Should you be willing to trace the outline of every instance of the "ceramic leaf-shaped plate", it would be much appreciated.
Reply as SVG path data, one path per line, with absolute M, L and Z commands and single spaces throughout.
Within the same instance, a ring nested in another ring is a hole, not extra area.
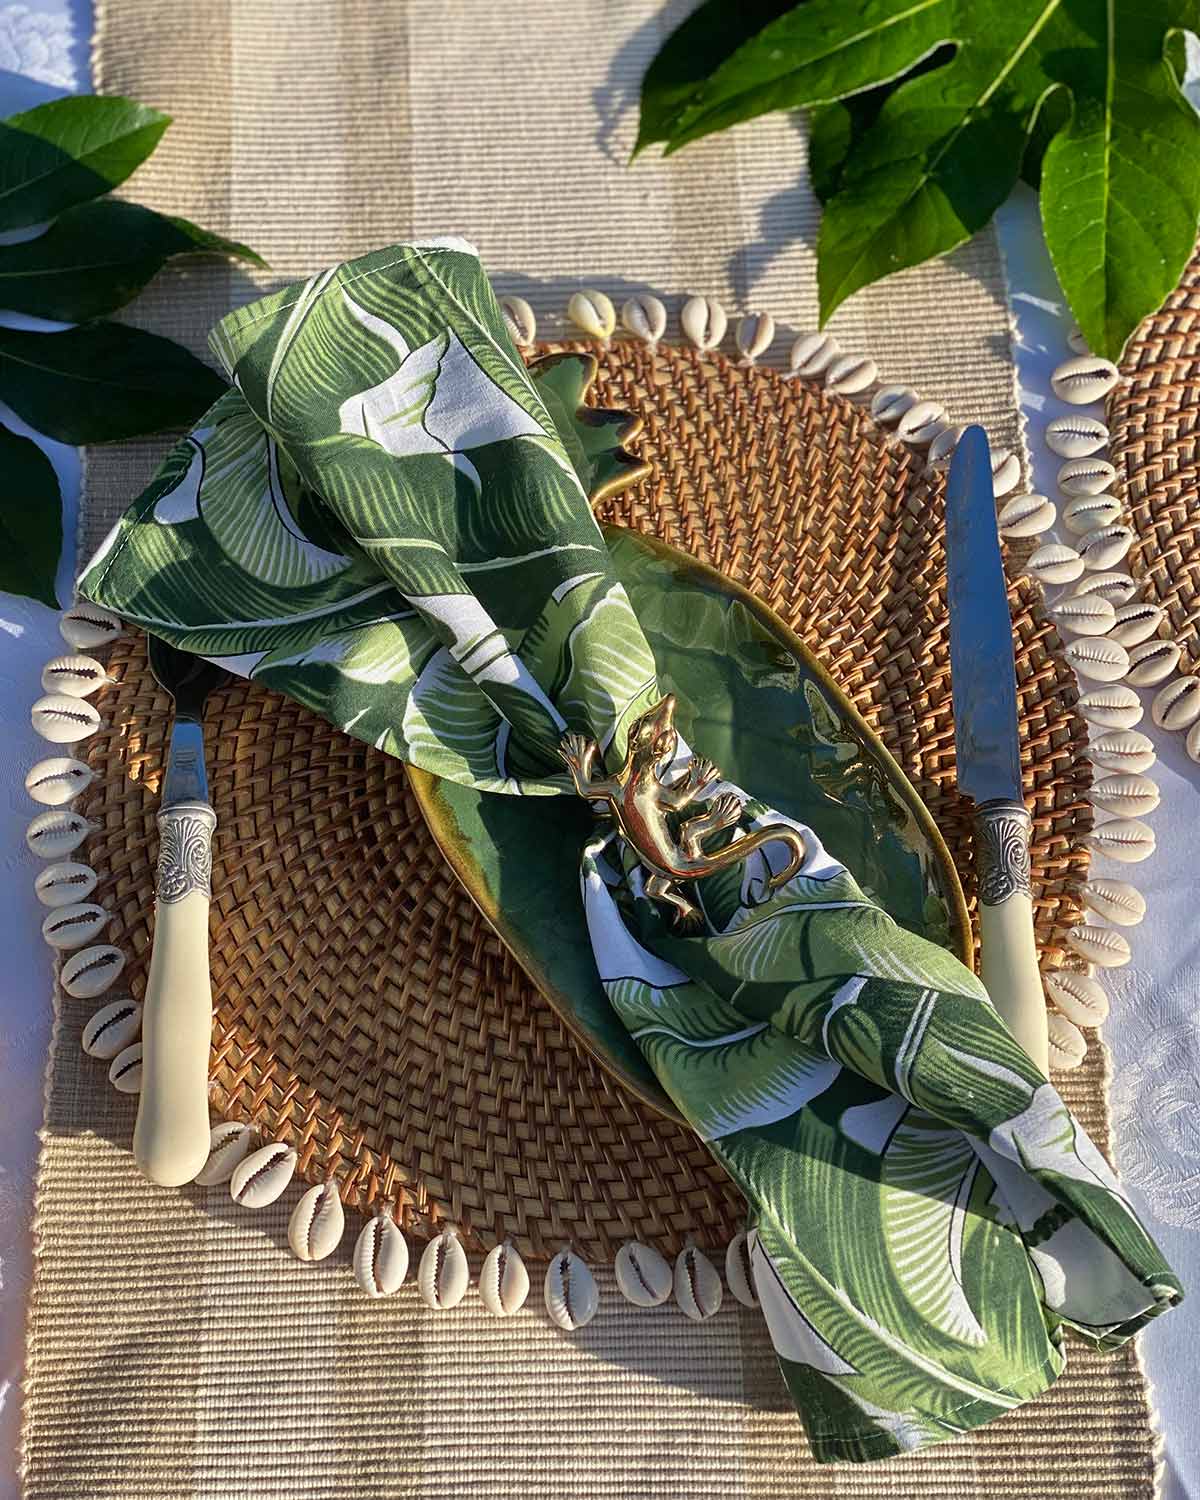
M 693 750 L 714 760 L 730 779 L 788 815 L 808 824 L 873 897 L 903 925 L 970 958 L 970 931 L 965 901 L 948 852 L 925 806 L 895 761 L 803 643 L 768 607 L 714 570 L 658 540 L 621 528 L 604 529 L 616 569 L 655 655 L 661 687 L 679 697 L 678 728 Z M 595 819 L 578 798 L 518 798 L 490 795 L 410 769 L 411 782 L 434 837 L 477 905 L 571 1029 L 621 1082 L 664 1113 L 679 1118 L 635 1043 L 608 1004 L 597 976 L 579 897 L 579 856 Z M 643 476 L 647 467 L 622 448 L 640 425 L 626 414 L 581 406 L 596 364 L 588 356 L 558 355 L 535 363 L 531 370 L 592 499 Z

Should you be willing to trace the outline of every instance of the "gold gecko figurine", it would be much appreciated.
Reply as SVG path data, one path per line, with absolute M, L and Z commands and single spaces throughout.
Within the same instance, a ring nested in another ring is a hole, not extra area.
M 645 883 L 646 894 L 673 907 L 680 927 L 692 928 L 701 922 L 700 909 L 683 895 L 674 882 L 702 878 L 741 861 L 771 841 L 784 843 L 792 852 L 785 868 L 770 877 L 767 889 L 774 891 L 796 875 L 806 857 L 804 839 L 794 828 L 776 825 L 754 831 L 709 854 L 702 848 L 703 839 L 737 825 L 743 806 L 734 792 L 717 794 L 688 816 L 680 816 L 722 775 L 710 759 L 692 755 L 682 775 L 669 785 L 660 778 L 678 754 L 678 733 L 674 725 L 675 697 L 669 694 L 630 725 L 625 763 L 613 776 L 592 779 L 599 746 L 579 733 L 569 732 L 563 738 L 558 752 L 571 773 L 577 793 L 610 814 L 643 865 L 651 872 Z

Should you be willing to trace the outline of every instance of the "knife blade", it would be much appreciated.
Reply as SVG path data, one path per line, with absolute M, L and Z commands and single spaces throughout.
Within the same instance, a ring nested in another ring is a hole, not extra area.
M 153 945 L 143 1009 L 141 1094 L 134 1134 L 134 1157 L 148 1179 L 167 1186 L 191 1181 L 204 1165 L 209 1152 L 208 1069 L 212 1016 L 208 937 L 212 839 L 217 817 L 209 803 L 203 745 L 202 714 L 207 695 L 227 678 L 223 670 L 151 636 L 147 652 L 155 679 L 174 700 L 174 716 L 157 820 L 160 833 Z
M 946 536 L 951 672 L 958 787 L 975 801 L 973 830 L 980 919 L 981 977 L 995 1006 L 1018 1041 L 1043 1072 L 1049 1071 L 1046 1009 L 1033 931 L 1029 854 L 1032 822 L 1022 797 L 1013 631 L 997 526 L 990 453 L 984 429 L 972 425 L 962 435 L 951 462 L 946 495 Z

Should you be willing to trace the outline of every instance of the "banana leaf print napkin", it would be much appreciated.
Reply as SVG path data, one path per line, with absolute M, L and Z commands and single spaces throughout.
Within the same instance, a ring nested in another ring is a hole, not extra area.
M 681 936 L 646 897 L 631 853 L 604 824 L 581 853 L 581 891 L 597 967 L 609 1000 L 672 1098 L 746 1194 L 756 1287 L 784 1375 L 820 1460 L 881 1458 L 954 1437 L 1045 1391 L 1063 1365 L 1063 1327 L 1111 1349 L 1180 1298 L 1180 1288 L 1096 1148 L 997 1016 L 977 978 L 947 952 L 899 927 L 807 829 L 805 864 L 780 890 L 769 889 L 778 843 L 698 883 L 700 930 Z M 614 570 L 561 434 L 525 372 L 474 252 L 459 240 L 381 250 L 229 315 L 211 343 L 234 386 L 176 449 L 88 566 L 80 591 L 149 631 L 290 694 L 352 735 L 437 774 L 499 795 L 573 795 L 556 747 L 568 727 L 596 740 L 610 767 L 622 761 L 629 724 L 659 697 L 654 658 Z M 742 830 L 789 821 L 746 792 L 720 784 L 742 800 Z

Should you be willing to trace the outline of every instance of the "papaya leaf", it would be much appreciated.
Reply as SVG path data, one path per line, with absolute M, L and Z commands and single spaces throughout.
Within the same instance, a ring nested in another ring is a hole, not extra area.
M 821 321 L 859 288 L 953 248 L 984 227 L 1021 175 L 1039 181 L 1045 236 L 1060 282 L 1086 339 L 1094 352 L 1116 358 L 1132 329 L 1172 291 L 1194 246 L 1200 207 L 1200 120 L 1180 89 L 1179 33 L 1200 30 L 1200 3 L 1189 0 L 809 0 L 745 35 L 755 17 L 728 0 L 709 0 L 701 65 L 720 55 L 719 25 L 723 15 L 732 49 L 697 83 L 698 66 L 655 59 L 643 89 L 644 139 L 662 139 L 669 152 L 721 129 L 773 110 L 830 105 L 891 84 L 874 120 L 864 124 L 861 106 L 817 117 L 815 183 L 827 203 L 817 246 Z
M 0 504 L 0 590 L 32 598 L 55 609 L 59 608 L 55 590 L 55 575 L 62 544 L 61 498 L 57 478 L 51 462 L 34 441 L 0 425 L 0 471 L 5 475 L 4 497 Z
M 719 64 L 723 63 L 740 45 L 754 37 L 769 22 L 790 10 L 797 0 L 748 0 L 732 5 L 729 0 L 706 0 L 677 28 L 655 58 L 643 81 L 638 135 L 634 150 L 635 156 L 651 144 L 671 141 L 675 119 Z
M 104 195 L 122 182 L 154 149 L 170 121 L 170 116 L 121 96 L 84 96 L 54 100 L 0 122 L 0 231 L 46 222 L 72 206 Z
M 0 248 L 0 307 L 57 321 L 80 322 L 107 315 L 131 300 L 171 258 L 185 253 L 230 255 L 261 266 L 263 261 L 247 248 L 214 235 L 182 218 L 171 218 L 130 202 L 109 198 L 65 210 L 42 236 Z
M 75 444 L 112 441 L 185 425 L 197 419 L 227 388 L 221 379 L 185 349 L 161 337 L 125 325 L 98 322 L 56 333 L 39 333 L 0 327 L 0 398 L 34 428 L 60 441 Z

